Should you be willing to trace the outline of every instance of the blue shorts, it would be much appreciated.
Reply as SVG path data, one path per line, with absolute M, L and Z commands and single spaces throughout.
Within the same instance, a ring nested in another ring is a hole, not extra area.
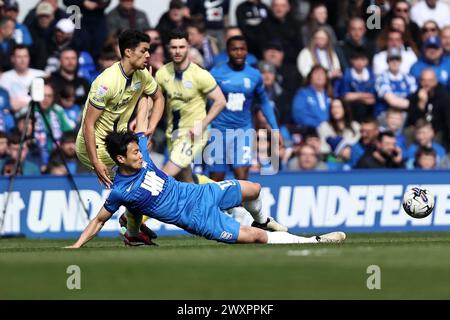
M 240 223 L 223 211 L 240 205 L 242 201 L 242 196 L 240 184 L 237 180 L 226 180 L 218 183 L 212 183 L 201 185 L 196 185 L 195 194 L 191 194 L 190 204 L 189 206 L 190 210 L 187 224 L 183 228 L 193 234 L 201 236 L 211 240 L 228 243 L 235 243 L 238 237 L 240 228 Z
M 254 134 L 254 130 L 252 126 L 247 126 L 247 127 L 235 129 L 220 129 L 212 128 L 210 131 L 210 138 L 204 152 L 206 158 L 207 170 L 210 172 L 226 172 L 229 168 L 250 167 L 252 163 L 253 146 Z

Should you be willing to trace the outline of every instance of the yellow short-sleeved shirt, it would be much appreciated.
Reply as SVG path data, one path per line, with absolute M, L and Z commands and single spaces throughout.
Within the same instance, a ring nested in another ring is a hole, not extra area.
M 166 134 L 169 139 L 172 138 L 172 134 L 175 130 L 179 130 L 179 135 L 185 134 L 190 129 L 194 126 L 195 122 L 202 120 L 206 117 L 206 105 L 207 95 L 216 88 L 217 84 L 215 80 L 208 71 L 191 62 L 187 68 L 182 72 L 176 73 L 172 62 L 163 66 L 156 74 L 156 80 L 166 97 L 167 130 Z
M 107 165 L 114 164 L 111 159 L 107 164 L 105 162 L 109 157 L 106 152 L 104 142 L 107 134 L 113 131 L 120 131 L 127 130 L 128 123 L 139 99 L 142 94 L 151 95 L 155 93 L 158 87 L 157 83 L 146 69 L 135 71 L 131 77 L 126 76 L 119 61 L 110 67 L 103 71 L 93 82 L 84 108 L 82 122 L 84 122 L 85 115 L 89 104 L 98 109 L 103 110 L 103 112 L 95 124 L 95 133 L 97 148 L 97 152 L 99 159 Z M 82 125 L 77 137 L 77 154 L 82 162 L 89 165 L 82 127 Z

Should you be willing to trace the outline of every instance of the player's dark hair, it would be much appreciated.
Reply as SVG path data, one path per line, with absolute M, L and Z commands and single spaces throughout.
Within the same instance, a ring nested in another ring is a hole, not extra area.
M 6 133 L 7 132 L 2 131 L 0 131 L 0 138 L 8 138 L 8 137 Z
M 126 157 L 127 151 L 127 147 L 129 143 L 134 142 L 138 143 L 138 139 L 133 133 L 128 131 L 122 132 L 111 132 L 106 136 L 105 141 L 107 151 L 112 159 L 118 164 L 117 156 L 121 155 Z
M 118 43 L 119 41 L 119 48 L 121 56 L 123 59 L 126 48 L 127 49 L 134 49 L 139 46 L 140 43 L 143 42 L 150 43 L 150 37 L 146 34 L 142 32 L 135 30 L 124 30 L 119 36 Z
M 246 42 L 246 40 L 244 36 L 240 35 L 236 35 L 236 36 L 231 37 L 227 40 L 226 45 L 227 51 L 228 49 L 231 45 L 232 42 L 237 41 L 241 41 Z
M 189 37 L 187 32 L 181 29 L 175 29 L 170 32 L 168 40 L 169 42 L 174 39 L 185 39 L 187 42 L 189 39 Z

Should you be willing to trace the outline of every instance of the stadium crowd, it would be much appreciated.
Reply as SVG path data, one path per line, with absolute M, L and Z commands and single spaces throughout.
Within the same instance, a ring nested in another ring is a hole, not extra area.
M 172 29 L 185 29 L 189 35 L 190 59 L 207 70 L 228 61 L 225 45 L 227 38 L 242 34 L 246 39 L 249 51 L 246 62 L 261 71 L 266 92 L 272 102 L 284 142 L 277 151 L 282 171 L 315 170 L 350 170 L 362 168 L 450 169 L 450 0 L 391 1 L 361 0 L 272 0 L 270 7 L 259 0 L 248 0 L 240 3 L 235 12 L 230 12 L 230 1 L 172 0 L 168 9 L 158 21 L 149 21 L 145 12 L 134 7 L 134 0 L 119 0 L 119 4 L 110 11 L 111 0 L 63 0 L 64 6 L 79 5 L 82 15 L 80 29 L 55 0 L 42 0 L 19 22 L 20 1 L 14 0 L 0 0 L 0 175 L 11 175 L 18 156 L 22 133 L 26 131 L 26 142 L 22 148 L 20 175 L 67 174 L 66 167 L 50 135 L 57 139 L 72 174 L 87 172 L 75 155 L 75 140 L 90 85 L 99 74 L 119 59 L 117 39 L 121 31 L 132 28 L 147 33 L 151 39 L 149 66 L 153 75 L 168 61 L 167 37 Z M 254 119 L 258 149 L 254 156 L 252 173 L 269 164 L 266 160 L 272 142 L 264 129 L 270 128 L 261 111 L 261 106 L 255 103 Z M 31 99 L 28 88 L 35 77 L 45 77 L 45 96 L 39 113 L 36 109 L 26 128 L 25 118 Z M 163 120 L 152 138 L 152 157 L 159 167 L 163 165 L 166 149 Z M 229 16 L 236 14 L 237 25 L 229 26 Z M 155 4 L 149 1 L 147 9 Z

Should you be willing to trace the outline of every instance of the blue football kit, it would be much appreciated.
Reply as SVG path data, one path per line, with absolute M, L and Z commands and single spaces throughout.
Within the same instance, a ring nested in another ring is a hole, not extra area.
M 117 211 L 122 204 L 133 214 L 142 214 L 156 219 L 165 223 L 173 224 L 193 234 L 212 240 L 229 243 L 236 243 L 239 233 L 240 223 L 222 211 L 241 205 L 242 197 L 240 185 L 237 180 L 226 180 L 219 183 L 212 183 L 200 185 L 180 182 L 169 176 L 155 166 L 149 155 L 147 148 L 147 137 L 139 133 L 139 146 L 144 162 L 142 168 L 133 175 L 123 175 L 117 170 L 112 189 L 103 207 L 112 214 Z
M 272 129 L 278 129 L 274 109 L 265 91 L 261 74 L 258 70 L 246 64 L 242 70 L 233 70 L 229 63 L 225 63 L 215 67 L 210 71 L 226 98 L 227 102 L 225 109 L 212 121 L 211 129 L 211 137 L 209 144 L 211 151 L 210 158 L 206 160 L 210 172 L 225 172 L 229 166 L 234 168 L 239 167 L 251 167 L 252 155 L 253 138 L 254 133 L 253 126 L 252 111 L 253 103 L 255 98 L 259 100 L 262 111 Z M 217 148 L 211 148 L 212 143 L 218 145 L 218 141 L 222 141 L 222 145 Z M 221 140 L 216 139 L 220 136 Z

